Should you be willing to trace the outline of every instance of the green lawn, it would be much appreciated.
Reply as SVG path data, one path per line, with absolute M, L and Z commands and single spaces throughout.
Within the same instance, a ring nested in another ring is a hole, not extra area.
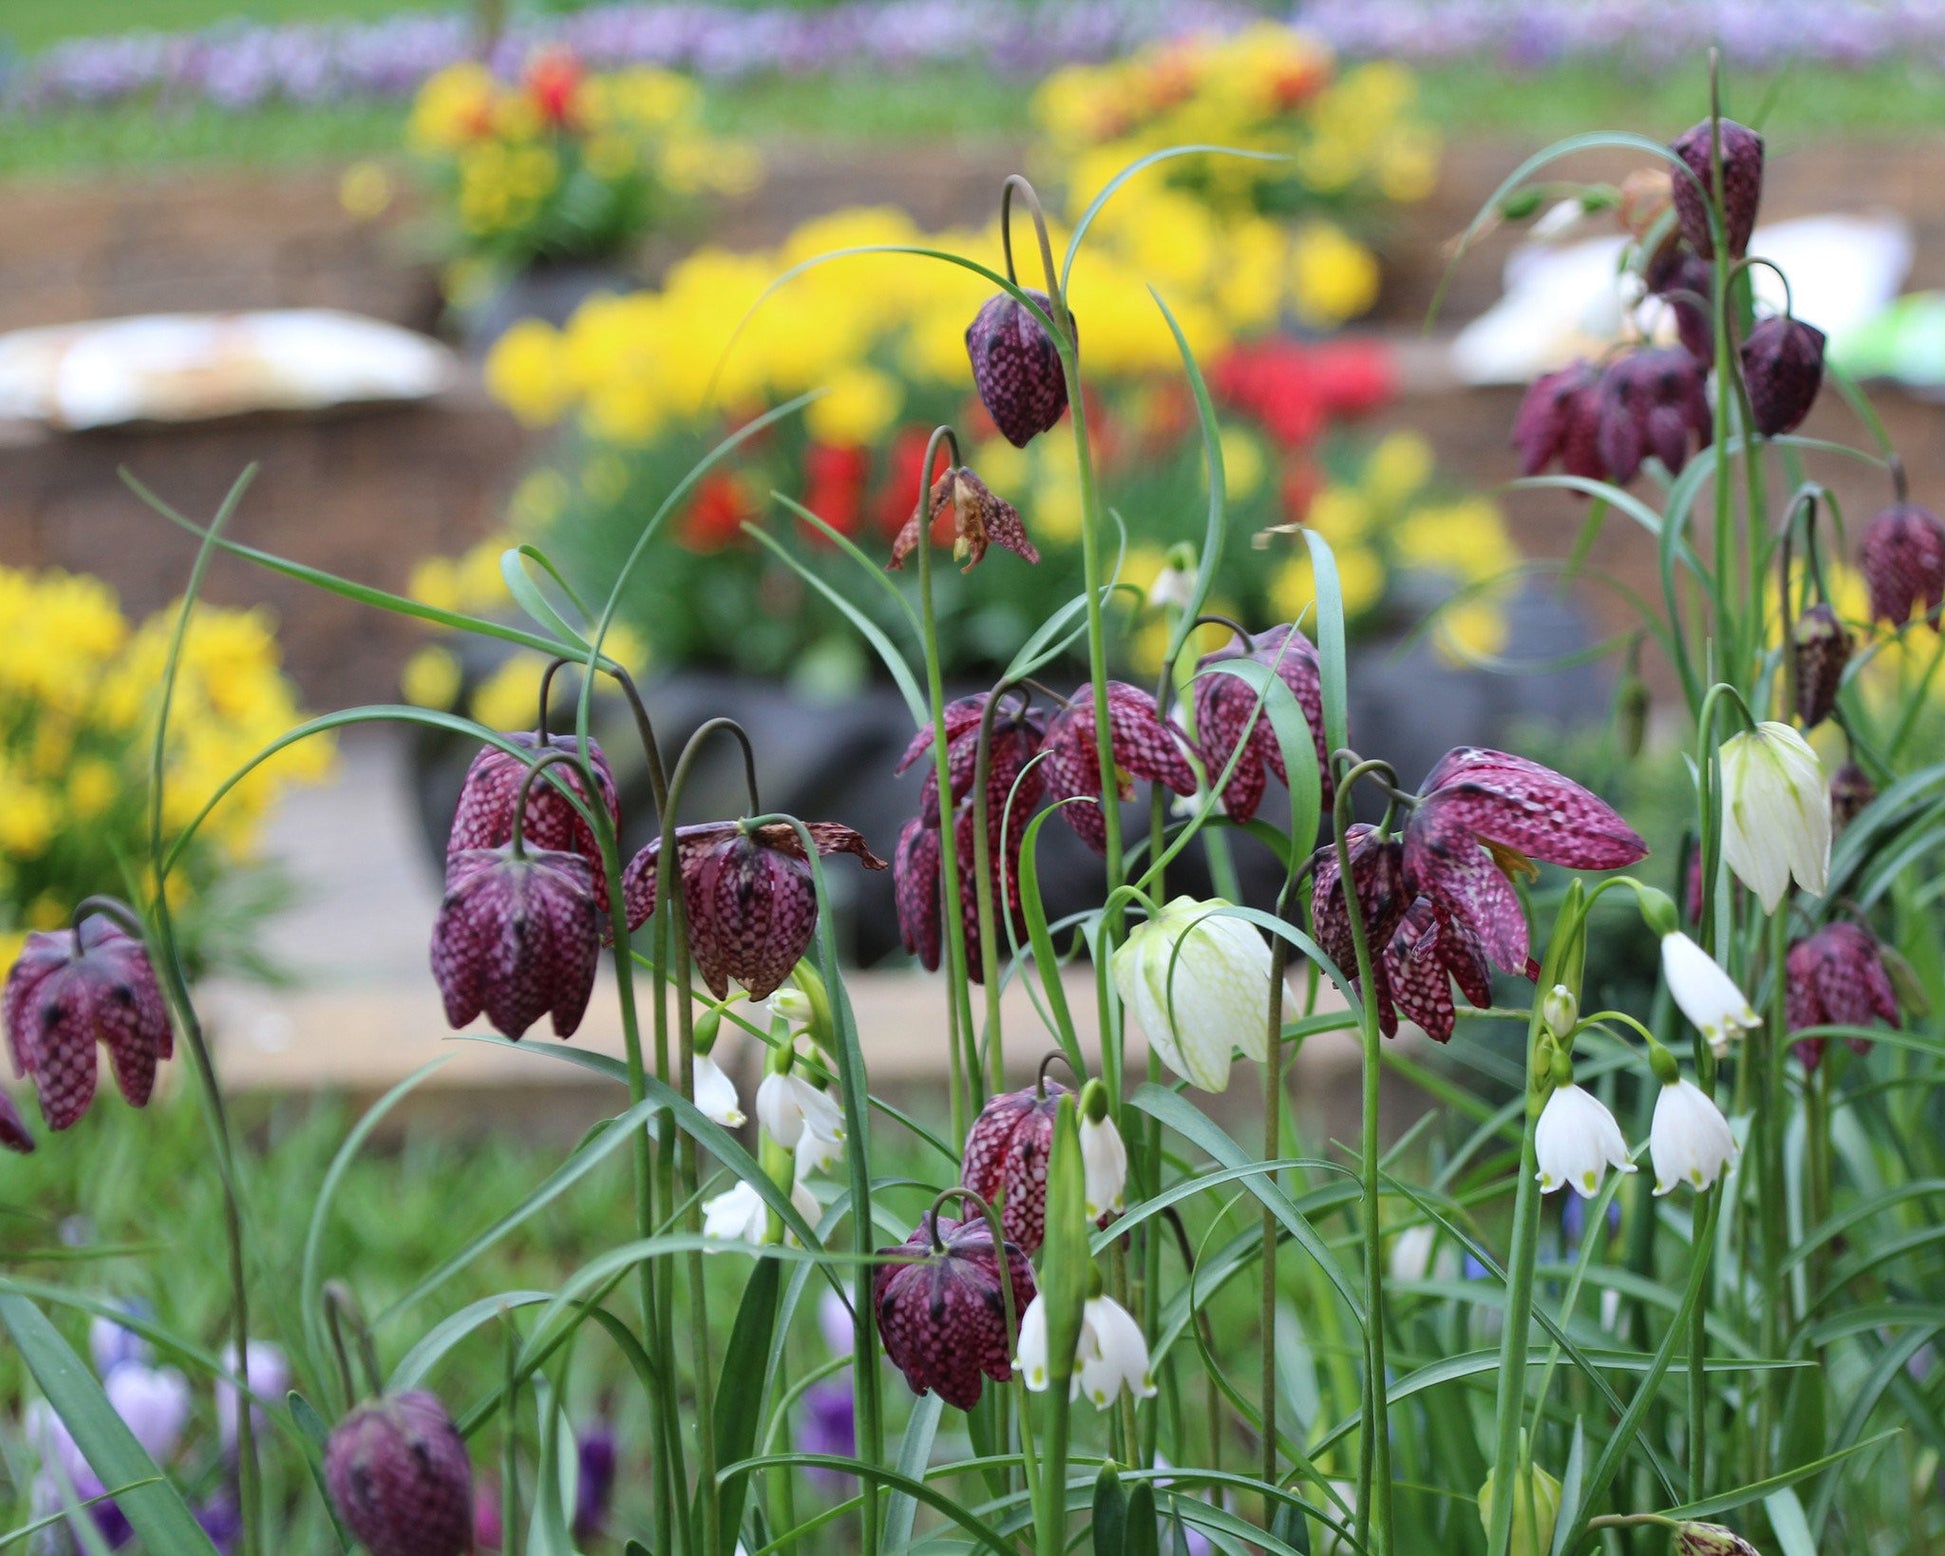
M 58 177 L 169 165 L 330 163 L 396 151 L 406 108 L 401 104 L 286 107 L 234 113 L 207 106 L 132 103 L 0 121 L 0 177 Z M 773 143 L 807 137 L 837 144 L 1022 139 L 1028 136 L 1027 93 L 1018 82 L 967 69 L 929 68 L 893 77 L 834 74 L 756 80 L 713 88 L 711 116 L 719 129 Z M 1700 117 L 1707 94 L 1700 60 L 1691 68 L 1650 77 L 1581 64 L 1513 76 L 1476 67 L 1443 67 L 1420 72 L 1423 107 L 1448 136 L 1491 135 L 1543 141 L 1593 128 L 1627 129 L 1666 138 Z M 1730 78 L 1726 103 L 1732 115 L 1761 119 L 1779 152 L 1825 134 L 1886 138 L 1938 131 L 1945 72 L 1911 62 L 1851 72 L 1813 70 Z M 257 14 L 382 11 L 390 0 L 262 0 Z M 220 13 L 235 0 L 142 0 L 141 13 L 194 16 Z M 59 25 L 55 0 L 0 0 L 7 7 L 26 5 L 22 18 Z M 83 3 L 69 7 L 82 21 L 103 7 Z
M 258 22 L 375 17 L 403 10 L 428 8 L 408 0 L 7 0 L 0 7 L 0 37 L 22 52 L 31 52 L 63 39 L 143 29 L 170 31 L 194 29 L 239 16 Z

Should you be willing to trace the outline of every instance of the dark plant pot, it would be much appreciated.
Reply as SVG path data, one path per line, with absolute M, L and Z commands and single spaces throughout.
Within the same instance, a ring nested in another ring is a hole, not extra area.
M 892 773 L 912 734 L 911 716 L 896 689 L 875 684 L 840 702 L 814 703 L 776 683 L 725 672 L 684 671 L 644 690 L 667 761 L 706 720 L 727 714 L 745 725 L 755 746 L 763 809 L 852 825 L 889 861 L 904 823 L 916 812 L 920 772 Z M 1592 664 L 1541 674 L 1502 676 L 1447 665 L 1427 642 L 1402 650 L 1403 634 L 1353 646 L 1349 667 L 1349 738 L 1362 755 L 1392 761 L 1404 786 L 1414 788 L 1436 760 L 1453 746 L 1500 742 L 1523 721 L 1565 727 L 1605 716 L 1603 673 Z M 890 874 L 858 870 L 849 860 L 835 860 L 828 872 L 846 953 L 865 966 L 900 950 Z M 1040 833 L 1039 874 L 1050 920 L 1083 911 L 1101 900 L 1102 864 L 1071 829 L 1056 819 Z M 444 734 L 422 732 L 417 752 L 418 800 L 428 844 L 438 860 L 472 747 Z M 620 707 L 603 705 L 594 723 L 620 784 L 625 848 L 635 850 L 655 834 L 653 807 L 631 725 Z M 1546 593 L 1528 592 L 1510 608 L 1519 656 L 1537 663 L 1587 647 L 1587 626 L 1571 608 Z M 685 823 L 748 813 L 741 751 L 732 739 L 722 736 L 699 759 L 678 820 Z M 1281 884 L 1282 869 L 1268 849 L 1245 836 L 1229 834 L 1247 900 L 1270 907 Z M 1213 889 L 1199 842 L 1168 867 L 1168 893 L 1207 896 Z M 1147 787 L 1139 786 L 1136 800 L 1123 807 L 1123 836 L 1136 837 L 1147 828 Z M 1259 814 L 1274 823 L 1282 793 L 1273 783 Z M 1374 800 L 1359 810 L 1375 821 L 1381 808 Z M 980 687 L 948 688 L 948 696 Z
M 600 293 L 625 293 L 639 289 L 641 279 L 621 261 L 541 260 L 504 280 L 479 303 L 455 311 L 455 322 L 462 344 L 469 353 L 483 354 L 515 324 L 531 317 L 561 328 L 585 300 Z

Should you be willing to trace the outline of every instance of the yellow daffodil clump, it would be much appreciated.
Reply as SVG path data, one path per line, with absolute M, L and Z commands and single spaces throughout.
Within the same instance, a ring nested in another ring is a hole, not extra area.
M 9 953 L 26 931 L 61 924 L 73 903 L 92 893 L 125 894 L 148 860 L 151 753 L 162 684 L 178 617 L 174 607 L 131 625 L 108 586 L 89 576 L 0 568 L 0 953 Z M 183 644 L 165 752 L 163 829 L 171 839 L 196 818 L 226 782 L 261 750 L 303 720 L 293 687 L 281 671 L 279 646 L 266 612 L 198 608 Z M 267 809 L 289 785 L 322 779 L 332 762 L 327 738 L 297 742 L 250 773 L 216 805 L 171 879 L 173 902 L 205 892 L 223 875 L 252 860 Z
M 448 288 L 477 289 L 495 273 L 543 259 L 597 259 L 618 255 L 648 231 L 680 215 L 701 196 L 742 193 L 761 180 L 760 164 L 750 147 L 706 134 L 701 125 L 701 94 L 691 79 L 651 67 L 592 75 L 567 53 L 549 50 L 533 57 L 519 81 L 503 82 L 475 62 L 455 65 L 427 79 L 409 120 L 408 143 L 449 203 L 454 261 Z M 369 174 L 347 182 L 342 195 L 353 214 L 368 215 L 383 205 Z

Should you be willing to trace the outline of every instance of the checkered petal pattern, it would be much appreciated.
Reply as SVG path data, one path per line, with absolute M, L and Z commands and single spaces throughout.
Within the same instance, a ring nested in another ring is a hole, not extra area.
M 1006 1287 L 1010 1287 L 1016 1323 L 1038 1292 L 1026 1254 L 1009 1240 L 996 1250 L 984 1217 L 958 1222 L 941 1215 L 936 1222 L 942 1249 L 934 1249 L 927 1222 L 922 1221 L 900 1248 L 879 1249 L 881 1257 L 905 1252 L 916 1256 L 909 1262 L 881 1265 L 875 1280 L 876 1309 L 887 1354 L 917 1395 L 935 1390 L 946 1403 L 968 1411 L 979 1401 L 985 1378 L 1004 1383 L 1012 1377 L 1012 1339 L 1006 1325 Z

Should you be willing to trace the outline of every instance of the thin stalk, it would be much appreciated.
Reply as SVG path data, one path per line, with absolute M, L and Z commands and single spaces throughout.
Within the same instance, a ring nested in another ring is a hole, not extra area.
M 999 946 L 992 863 L 993 840 L 990 835 L 987 793 L 991 778 L 991 749 L 993 725 L 998 705 L 1008 689 L 1004 683 L 994 688 L 983 707 L 977 739 L 971 795 L 974 854 L 974 879 L 985 1011 L 982 1039 L 987 1065 L 987 1085 L 992 1095 L 1004 1090 L 1005 1079 L 1000 997 Z M 1010 796 L 1001 813 L 1003 830 L 1011 812 Z M 943 730 L 935 732 L 935 742 L 943 743 Z
M 970 991 L 969 960 L 964 929 L 962 889 L 944 712 L 943 677 L 932 582 L 932 542 L 929 512 L 929 495 L 935 461 L 941 444 L 946 446 L 950 463 L 956 466 L 960 458 L 956 435 L 943 425 L 931 433 L 919 479 L 918 511 L 921 523 L 918 564 L 922 638 L 933 732 L 932 749 L 939 805 L 941 918 L 946 937 L 948 982 L 959 1039 L 953 1050 L 954 1069 L 951 1092 L 952 1138 L 963 1141 L 974 1109 L 973 1102 L 981 1083 Z
M 1262 1278 L 1260 1324 L 1260 1393 L 1263 1422 L 1262 1445 L 1262 1477 L 1266 1490 L 1263 1514 L 1267 1528 L 1276 1513 L 1276 1502 L 1266 1491 L 1281 1484 L 1276 1425 L 1277 1275 L 1278 1220 L 1267 1204 L 1262 1211 Z M 1281 1116 L 1284 1096 L 1282 1042 L 1288 942 L 1279 934 L 1272 943 L 1271 982 L 1268 1021 L 1268 1053 L 1264 1071 L 1265 1098 L 1264 1161 L 1277 1161 L 1281 1155 Z
M 1760 1354 L 1766 1359 L 1776 1359 L 1789 1328 L 1790 1289 L 1780 1273 L 1788 1242 L 1785 1212 L 1783 1141 L 1785 1116 L 1784 1079 L 1787 1027 L 1784 964 L 1788 940 L 1788 916 L 1780 911 L 1769 918 L 1770 1007 L 1760 1055 L 1762 1095 L 1755 1122 L 1759 1132 L 1762 1308 L 1759 1329 Z M 1758 1378 L 1758 1412 L 1755 1457 L 1756 1479 L 1768 1477 L 1778 1398 L 1777 1372 L 1766 1369 Z M 1744 1043 L 1745 1060 L 1754 1058 L 1752 1043 Z

